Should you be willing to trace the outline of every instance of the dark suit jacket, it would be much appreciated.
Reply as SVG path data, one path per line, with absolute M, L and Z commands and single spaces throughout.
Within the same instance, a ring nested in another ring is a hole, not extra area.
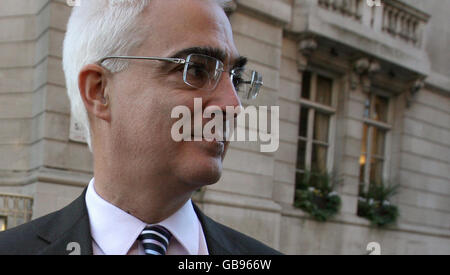
M 81 255 L 89 255 L 93 254 L 89 220 L 85 199 L 86 189 L 82 195 L 75 200 L 71 204 L 60 210 L 22 225 L 0 233 L 0 254 L 69 254 L 72 250 L 68 248 L 68 244 L 72 242 L 77 242 L 80 246 Z M 194 203 L 194 208 L 202 226 L 210 255 L 257 255 L 280 254 L 279 252 L 267 246 L 256 240 L 214 221 L 202 213 Z

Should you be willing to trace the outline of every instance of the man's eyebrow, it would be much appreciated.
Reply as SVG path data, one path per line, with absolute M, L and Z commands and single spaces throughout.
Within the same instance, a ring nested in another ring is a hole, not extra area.
M 191 48 L 186 48 L 179 51 L 172 55 L 171 58 L 184 58 L 190 54 L 201 54 L 209 56 L 214 57 L 222 61 L 226 59 L 227 55 L 224 51 L 218 48 L 208 47 L 189 47 Z
M 243 56 L 239 56 L 232 64 L 234 65 L 231 67 L 236 68 L 241 68 L 245 67 L 246 63 L 247 65 L 248 60 L 247 58 Z
M 184 58 L 190 54 L 200 54 L 210 56 L 218 59 L 222 61 L 223 62 L 227 59 L 227 55 L 228 56 L 226 52 L 219 48 L 209 47 L 191 47 L 189 48 L 183 49 L 170 56 L 172 58 Z M 247 62 L 247 58 L 242 56 L 240 56 L 231 62 L 232 67 L 243 67 L 245 66 Z

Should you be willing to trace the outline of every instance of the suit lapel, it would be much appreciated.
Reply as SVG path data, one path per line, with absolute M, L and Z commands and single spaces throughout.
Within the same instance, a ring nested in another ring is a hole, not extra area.
M 49 244 L 39 254 L 64 255 L 93 255 L 92 244 L 92 239 L 90 229 L 89 217 L 85 201 L 86 188 L 79 197 L 69 205 L 59 211 L 54 213 L 52 218 L 43 226 L 39 227 L 37 234 L 39 238 Z M 226 238 L 227 234 L 224 231 L 224 227 L 214 221 L 208 217 L 194 204 L 192 204 L 202 226 L 210 255 L 230 255 L 236 253 L 235 249 L 231 246 L 232 242 Z
M 38 232 L 38 236 L 49 244 L 45 249 L 41 251 L 41 254 L 54 254 L 88 255 L 92 254 L 92 240 L 90 230 L 89 218 L 85 202 L 86 188 L 79 197 L 69 205 L 54 214 L 54 217 L 48 221 L 46 225 L 41 227 Z
M 202 226 L 206 241 L 208 249 L 210 255 L 233 255 L 233 247 L 231 247 L 231 242 L 225 238 L 226 234 L 223 231 L 223 227 L 208 217 L 199 209 L 195 203 L 193 203 L 194 209 L 197 215 Z

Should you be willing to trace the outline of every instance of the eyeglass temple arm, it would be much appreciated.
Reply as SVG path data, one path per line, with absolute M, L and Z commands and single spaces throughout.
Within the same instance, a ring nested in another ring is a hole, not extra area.
M 165 61 L 174 63 L 179 64 L 185 64 L 186 62 L 186 60 L 181 58 L 174 58 L 154 57 L 150 57 L 132 56 L 107 56 L 103 58 L 98 62 L 101 64 L 105 61 L 109 59 L 125 59 L 144 60 L 150 60 Z

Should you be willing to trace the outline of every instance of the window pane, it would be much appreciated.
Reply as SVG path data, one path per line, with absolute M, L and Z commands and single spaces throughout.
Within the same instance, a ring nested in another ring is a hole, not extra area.
M 313 136 L 314 140 L 317 140 L 328 143 L 328 139 L 329 121 L 330 117 L 327 115 L 320 113 L 316 111 L 315 113 L 314 122 L 314 132 Z
M 302 181 L 303 181 L 303 179 L 304 173 L 298 172 L 296 172 L 296 189 L 303 189 L 307 188 L 306 185 L 304 185 Z
M 321 172 L 326 172 L 327 152 L 328 147 L 323 145 L 315 144 L 313 143 L 312 153 L 311 164 L 311 169 L 312 171 Z
M 367 157 L 366 154 L 361 154 L 359 162 L 360 166 L 360 169 L 359 180 L 361 183 L 365 181 L 365 169 Z
M 383 157 L 384 157 L 385 136 L 385 131 L 383 131 L 379 129 L 374 127 L 373 129 L 372 142 L 372 155 L 377 155 Z
M 360 182 L 364 182 L 365 180 L 365 168 L 367 161 L 367 137 L 369 128 L 367 124 L 364 124 L 363 127 L 363 134 L 361 144 L 361 153 L 359 162 L 360 166 L 360 173 L 359 178 Z
M 0 216 L 0 231 L 2 231 L 6 230 L 6 217 L 2 216 Z
M 317 82 L 316 101 L 319 103 L 326 105 L 331 106 L 332 98 L 332 80 L 328 78 L 322 76 L 318 76 L 317 78 Z
M 310 86 L 311 78 L 311 73 L 307 71 L 304 71 L 303 74 L 302 80 L 302 84 L 301 97 L 306 99 L 310 99 L 310 94 L 311 84 Z
M 370 174 L 370 182 L 380 183 L 382 179 L 383 160 L 382 160 L 374 158 L 371 159 Z
M 308 186 L 305 181 L 304 183 L 303 181 L 304 173 L 297 172 L 296 175 L 296 181 L 295 190 L 305 190 L 309 187 Z M 295 204 L 297 202 L 299 198 L 298 197 L 298 193 L 296 192 L 294 192 L 294 200 Z
M 367 151 L 367 141 L 368 129 L 368 125 L 366 124 L 364 124 L 363 129 L 363 133 L 362 142 L 361 151 L 362 153 L 366 153 Z
M 299 136 L 303 137 L 307 137 L 308 120 L 309 114 L 309 109 L 303 106 L 301 106 L 300 116 L 299 135 Z
M 371 103 L 370 99 L 366 99 L 365 104 L 364 115 L 363 113 L 364 118 L 369 118 L 370 116 L 370 107 Z
M 306 148 L 306 142 L 301 140 L 298 141 L 297 160 L 297 169 L 299 169 L 304 170 L 305 168 Z
M 374 108 L 374 112 L 372 118 L 372 119 L 384 122 L 387 122 L 388 108 L 388 98 L 376 95 L 375 97 Z

